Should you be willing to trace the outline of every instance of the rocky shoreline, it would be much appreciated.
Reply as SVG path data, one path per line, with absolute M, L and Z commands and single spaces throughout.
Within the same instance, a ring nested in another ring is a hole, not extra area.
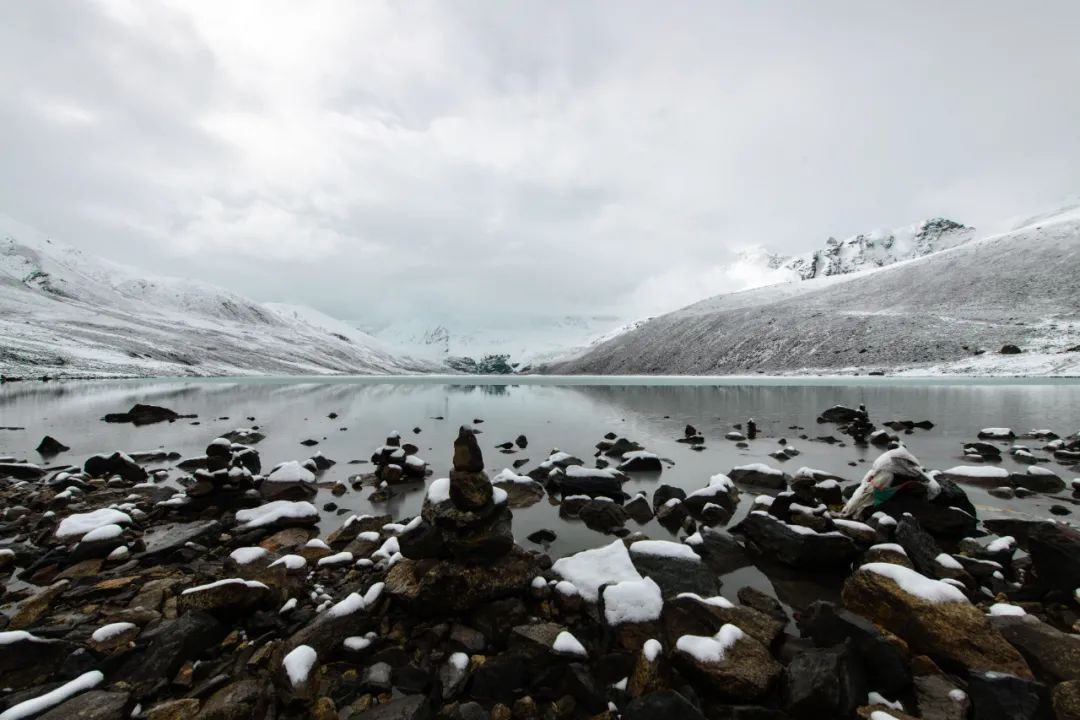
M 202 457 L 105 452 L 76 467 L 39 465 L 0 457 L 0 566 L 7 578 L 0 601 L 0 720 L 23 718 L 350 718 L 386 719 L 695 718 L 755 720 L 773 718 L 957 719 L 1080 718 L 1080 533 L 1064 522 L 980 518 L 961 485 L 980 482 L 1003 492 L 1063 492 L 1067 482 L 1042 459 L 1067 467 L 1080 460 L 1080 435 L 1032 434 L 1040 448 L 1017 448 L 1009 428 L 989 428 L 962 448 L 965 465 L 929 472 L 901 446 L 901 437 L 928 425 L 904 420 L 877 428 L 862 409 L 830 408 L 821 417 L 847 442 L 875 446 L 881 452 L 861 484 L 805 467 L 792 475 L 759 462 L 715 475 L 691 493 L 659 482 L 652 494 L 627 495 L 621 486 L 632 473 L 663 473 L 662 459 L 628 439 L 611 434 L 598 443 L 595 467 L 557 450 L 522 476 L 507 470 L 489 478 L 474 430 L 460 428 L 449 477 L 433 479 L 417 448 L 393 434 L 371 457 L 375 472 L 352 476 L 350 485 L 390 497 L 399 483 L 426 481 L 424 506 L 416 517 L 353 515 L 321 537 L 314 499 L 320 473 L 333 463 L 321 455 L 263 470 L 255 427 L 211 439 Z M 612 536 L 597 547 L 555 560 L 516 541 L 512 512 L 549 495 L 562 514 Z M 722 577 L 754 565 L 768 567 L 775 586 L 813 601 L 786 604 L 752 587 L 726 598 Z M 176 421 L 183 416 L 163 408 L 138 406 L 103 419 L 138 424 Z M 992 463 L 1003 451 L 1033 456 L 1027 473 L 1004 473 Z M 143 464 L 167 459 L 186 473 L 179 491 Z M 626 527 L 655 517 L 681 541 L 651 539 Z M 62 439 L 46 438 L 38 449 L 45 455 L 63 452 Z M 681 441 L 698 449 L 704 439 L 689 425 Z M 750 425 L 728 433 L 731 443 L 753 439 Z M 754 497 L 749 513 L 738 513 L 740 496 Z M 784 445 L 779 460 L 798 456 L 796 447 Z M 523 435 L 505 449 L 528 445 Z

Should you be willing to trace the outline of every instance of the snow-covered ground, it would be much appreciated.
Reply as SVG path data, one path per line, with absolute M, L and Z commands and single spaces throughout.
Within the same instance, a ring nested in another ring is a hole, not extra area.
M 429 362 L 396 356 L 384 344 L 354 328 L 310 308 L 259 303 L 222 288 L 188 279 L 161 277 L 93 256 L 51 239 L 15 221 L 0 216 L 0 376 L 98 377 L 125 376 L 364 373 L 426 372 L 435 369 Z
M 929 255 L 855 273 L 829 275 L 713 297 L 655 319 L 572 358 L 544 366 L 543 372 L 595 374 L 841 374 L 881 370 L 891 374 L 1044 375 L 1080 375 L 1080 332 L 1080 278 L 1075 270 L 1080 259 L 1080 211 L 1073 206 L 1055 214 L 1040 216 L 1017 230 L 980 240 L 958 242 Z M 1006 344 L 1017 344 L 1025 352 L 1009 356 L 998 352 Z

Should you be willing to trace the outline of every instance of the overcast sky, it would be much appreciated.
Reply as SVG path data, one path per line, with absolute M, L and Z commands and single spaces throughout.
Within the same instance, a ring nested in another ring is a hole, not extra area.
M 658 2 L 557 0 L 390 2 L 0 0 L 0 211 L 88 251 L 164 273 L 194 276 L 264 299 L 306 303 L 342 317 L 364 320 L 610 312 L 640 317 L 752 282 L 745 268 L 729 269 L 735 251 L 755 244 L 786 252 L 810 250 L 828 237 L 908 224 L 935 214 L 976 225 L 1039 210 L 1080 191 L 1080 3 L 997 0 L 911 2 Z

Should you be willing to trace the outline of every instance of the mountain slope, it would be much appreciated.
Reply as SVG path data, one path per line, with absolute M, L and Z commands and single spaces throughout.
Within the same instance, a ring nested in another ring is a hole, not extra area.
M 11 376 L 102 376 L 367 373 L 431 371 L 430 363 L 395 356 L 371 337 L 312 309 L 259 303 L 232 292 L 208 284 L 180 278 L 157 277 L 56 242 L 12 220 L 0 217 L 0 374 Z
M 982 374 L 1080 374 L 1080 353 L 1063 351 L 1080 343 L 1080 276 L 1074 271 L 1080 258 L 1080 218 L 1068 212 L 1000 236 L 962 243 L 928 256 L 862 272 L 821 277 L 714 297 L 653 320 L 578 357 L 544 367 L 548 373 L 648 374 L 835 373 L 879 369 Z M 1016 343 L 1028 351 L 1021 355 L 1000 356 L 995 352 L 1006 343 Z

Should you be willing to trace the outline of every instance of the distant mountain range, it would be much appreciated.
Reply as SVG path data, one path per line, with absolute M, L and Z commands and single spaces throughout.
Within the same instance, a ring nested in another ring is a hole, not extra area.
M 568 358 L 545 365 L 542 372 L 598 374 L 702 374 L 906 372 L 917 374 L 954 373 L 982 375 L 1080 374 L 1080 276 L 1075 272 L 1080 256 L 1080 207 L 1072 207 L 1027 221 L 1013 232 L 973 241 L 973 230 L 948 220 L 933 220 L 899 231 L 861 235 L 839 242 L 830 240 L 824 249 L 799 258 L 766 257 L 772 267 L 792 270 L 792 282 L 716 296 L 653 319 Z M 1000 354 L 1005 344 L 1019 345 L 1021 354 Z
M 0 376 L 149 376 L 430 372 L 438 368 L 434 363 L 398 356 L 373 337 L 311 308 L 259 303 L 231 291 L 192 280 L 158 276 L 97 257 L 51 239 L 11 219 L 0 217 Z

